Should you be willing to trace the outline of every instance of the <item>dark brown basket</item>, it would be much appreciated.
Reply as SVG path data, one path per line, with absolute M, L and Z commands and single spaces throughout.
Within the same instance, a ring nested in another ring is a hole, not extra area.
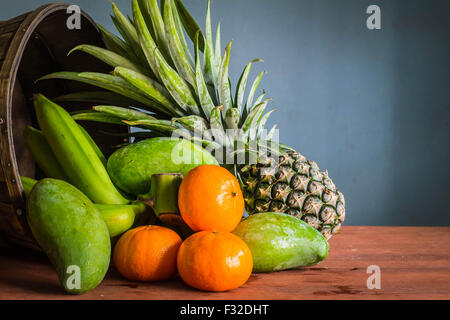
M 80 90 L 92 90 L 91 87 L 70 81 L 54 80 L 35 83 L 36 79 L 48 73 L 63 70 L 108 72 L 111 68 L 86 54 L 77 53 L 67 56 L 68 51 L 78 44 L 93 44 L 104 47 L 101 35 L 92 19 L 82 11 L 81 30 L 69 30 L 66 26 L 68 4 L 56 3 L 43 6 L 35 10 L 10 20 L 0 22 L 0 180 L 0 237 L 10 243 L 32 248 L 38 248 L 27 225 L 24 196 L 20 176 L 42 178 L 42 174 L 35 164 L 24 143 L 23 132 L 27 125 L 37 125 L 32 105 L 32 98 L 35 93 L 41 92 L 50 98 Z M 86 126 L 107 156 L 113 151 L 112 147 L 125 141 L 121 138 L 115 138 L 94 131 L 90 127 Z M 76 105 L 64 105 L 70 110 L 86 109 L 91 106 L 78 104 Z M 95 124 L 95 128 L 107 131 L 118 130 L 108 125 Z

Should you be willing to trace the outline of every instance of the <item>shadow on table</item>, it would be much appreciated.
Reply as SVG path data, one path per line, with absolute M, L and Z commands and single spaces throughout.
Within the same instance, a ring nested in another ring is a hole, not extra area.
M 32 250 L 19 248 L 13 249 L 8 248 L 0 250 L 0 260 L 9 261 L 4 264 L 0 264 L 0 286 L 8 291 L 27 292 L 46 294 L 60 294 L 65 292 L 58 283 L 57 276 L 46 255 L 41 252 L 37 252 Z M 22 297 L 26 300 L 26 295 Z
M 30 293 L 35 293 L 47 295 L 59 295 L 64 294 L 64 290 L 59 284 L 59 283 L 52 280 L 47 277 L 39 278 L 35 278 L 25 277 L 21 276 L 23 275 L 10 273 L 9 275 L 0 274 L 0 283 L 2 287 L 13 288 L 18 291 L 22 291 Z M 23 299 L 28 299 L 24 294 Z

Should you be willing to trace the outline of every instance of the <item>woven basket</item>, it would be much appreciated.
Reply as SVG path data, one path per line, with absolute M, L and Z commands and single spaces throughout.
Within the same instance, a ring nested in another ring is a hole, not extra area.
M 26 207 L 20 177 L 22 175 L 38 179 L 43 177 L 42 172 L 36 166 L 24 143 L 23 130 L 30 124 L 36 126 L 36 119 L 32 104 L 33 94 L 41 92 L 50 98 L 80 90 L 92 90 L 92 87 L 70 81 L 54 80 L 35 83 L 36 79 L 48 73 L 63 70 L 108 72 L 111 68 L 86 54 L 76 52 L 68 57 L 67 52 L 78 44 L 92 44 L 104 46 L 100 33 L 92 19 L 85 13 L 81 12 L 81 29 L 69 30 L 65 24 L 71 13 L 67 13 L 68 4 L 56 3 L 43 6 L 35 10 L 7 21 L 0 21 L 0 161 L 0 237 L 2 242 L 38 249 L 26 221 Z M 113 150 L 113 146 L 118 145 L 124 142 L 122 138 L 107 136 L 98 131 L 117 131 L 117 127 L 113 128 L 109 125 L 95 124 L 95 133 L 87 122 L 85 127 L 93 136 L 105 154 L 109 155 Z M 89 105 L 64 105 L 69 111 L 90 108 Z

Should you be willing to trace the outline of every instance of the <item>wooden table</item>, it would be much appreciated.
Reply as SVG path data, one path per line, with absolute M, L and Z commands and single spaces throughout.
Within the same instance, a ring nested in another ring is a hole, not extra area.
M 178 278 L 166 282 L 156 283 L 138 283 L 125 280 L 112 268 L 102 284 L 94 290 L 81 296 L 73 296 L 64 293 L 57 280 L 57 276 L 45 257 L 39 254 L 27 252 L 0 251 L 0 299 L 181 299 L 185 300 L 204 299 L 450 299 L 450 227 L 357 227 L 347 226 L 342 229 L 341 233 L 330 240 L 330 253 L 328 258 L 318 265 L 308 268 L 265 274 L 253 274 L 247 283 L 240 288 L 229 292 L 219 293 L 202 292 L 189 288 Z M 367 289 L 368 276 L 367 268 L 372 265 L 379 266 L 381 271 L 381 289 Z

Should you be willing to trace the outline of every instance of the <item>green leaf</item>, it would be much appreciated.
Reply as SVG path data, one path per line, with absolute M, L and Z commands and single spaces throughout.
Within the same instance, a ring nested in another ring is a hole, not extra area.
M 244 123 L 242 126 L 242 128 L 245 133 L 250 131 L 251 130 L 255 131 L 255 134 L 262 116 L 267 105 L 270 100 L 270 98 L 264 101 L 251 110 Z
M 119 33 L 123 40 L 129 46 L 130 50 L 131 48 L 127 42 L 127 38 L 125 33 L 120 24 L 118 21 L 117 17 L 113 14 L 110 14 L 110 17 L 116 29 Z
M 91 73 L 87 72 L 83 73 L 69 72 L 57 72 L 44 76 L 36 81 L 40 81 L 50 79 L 62 79 L 76 81 L 95 86 L 100 87 L 104 89 L 109 90 L 127 97 L 142 103 L 147 108 L 159 111 L 158 107 L 155 108 L 156 102 L 146 97 L 134 87 L 125 80 L 119 77 L 107 74 L 99 73 Z
M 127 124 L 128 125 L 135 126 L 167 134 L 169 135 L 179 127 L 174 126 L 171 121 L 167 120 L 140 120 L 130 121 L 124 120 L 123 122 Z
M 283 149 L 285 149 L 290 151 L 297 152 L 295 149 L 285 144 L 281 143 L 279 143 L 279 146 Z
M 111 132 L 100 130 L 99 132 L 106 135 L 111 136 L 127 138 L 133 138 L 131 137 L 138 138 L 151 138 L 156 136 L 160 136 L 159 134 L 157 135 L 149 131 L 139 131 L 124 133 Z M 125 123 L 121 123 L 124 125 L 125 125 Z
M 242 73 L 239 79 L 237 87 L 235 101 L 237 109 L 240 111 L 242 110 L 242 105 L 245 91 L 246 85 L 251 68 L 252 64 L 255 62 L 260 61 L 264 61 L 260 59 L 254 59 L 247 64 Z
M 205 133 L 207 138 L 211 139 L 212 138 L 208 135 L 207 130 L 209 129 L 209 125 L 207 121 L 203 118 L 199 116 L 191 115 L 193 116 L 188 116 L 177 118 L 173 118 L 172 121 L 180 124 L 185 128 L 188 130 L 193 132 L 196 136 L 201 138 Z
M 215 48 L 214 58 L 215 56 L 215 63 L 216 73 L 219 77 L 220 72 L 221 62 L 222 55 L 221 52 L 221 25 L 219 21 L 216 31 Z
M 99 47 L 91 45 L 79 45 L 72 49 L 68 54 L 69 56 L 73 52 L 79 50 L 89 54 L 104 62 L 114 68 L 119 66 L 124 67 L 137 71 L 141 71 L 143 68 L 137 65 L 128 59 L 112 51 Z
M 273 109 L 269 111 L 261 118 L 260 124 L 259 122 L 258 132 L 258 136 L 261 136 L 263 132 L 265 126 L 268 120 L 268 119 L 273 112 L 278 111 L 275 109 Z
M 263 99 L 266 93 L 264 89 L 263 92 L 259 97 L 258 95 L 258 97 L 254 103 L 253 104 L 253 105 L 250 110 L 251 110 L 263 101 Z
M 155 50 L 155 56 L 159 64 L 158 70 L 162 81 L 169 92 L 174 99 L 182 109 L 190 114 L 200 115 L 200 111 L 198 107 L 195 99 L 191 92 L 188 84 L 178 74 L 174 69 L 173 70 L 164 59 L 159 51 Z
M 214 108 L 214 104 L 210 95 L 206 84 L 203 76 L 202 69 L 200 63 L 200 54 L 198 48 L 198 41 L 196 41 L 196 84 L 197 94 L 199 98 L 202 109 L 207 119 L 209 119 L 211 112 Z M 197 34 L 197 40 L 199 35 Z
M 118 106 L 103 105 L 93 106 L 93 110 L 113 116 L 117 117 L 123 120 L 143 120 L 145 119 L 154 120 L 155 118 L 148 114 L 133 109 L 120 107 Z
M 132 5 L 133 14 L 138 35 L 139 42 L 145 56 L 147 60 L 148 64 L 158 80 L 162 80 L 161 79 L 158 69 L 158 63 L 155 57 L 155 51 L 158 50 L 155 42 L 149 30 L 146 25 L 145 21 L 139 6 L 136 0 L 133 0 Z
M 122 106 L 133 106 L 140 107 L 141 103 L 110 91 L 80 91 L 57 97 L 52 100 L 55 102 L 88 102 L 98 104 L 116 104 Z
M 97 25 L 101 32 L 103 37 L 103 39 L 108 49 L 124 57 L 128 57 L 131 60 L 136 63 L 139 62 L 137 57 L 136 56 L 132 51 L 131 53 L 131 48 L 121 39 L 112 33 L 108 31 L 102 26 L 98 24 Z
M 114 70 L 114 74 L 119 76 L 124 79 L 137 89 L 144 94 L 148 96 L 153 100 L 157 101 L 161 106 L 166 107 L 159 111 L 174 116 L 179 116 L 184 114 L 172 100 L 168 91 L 161 85 L 159 83 L 144 75 L 132 70 L 120 67 L 119 67 Z
M 277 130 L 278 126 L 278 124 L 276 124 L 269 130 L 269 134 L 268 132 L 266 139 L 269 141 L 271 141 L 272 140 L 276 130 Z
M 166 32 L 164 23 L 163 18 L 161 14 L 161 11 L 158 5 L 157 0 L 147 0 L 147 4 L 145 7 L 151 17 L 151 19 L 154 31 L 155 31 L 153 36 L 155 41 L 158 45 L 159 50 L 163 55 L 167 62 L 171 65 L 173 65 L 172 59 L 170 55 L 169 48 L 169 42 L 166 36 Z M 138 4 L 133 1 L 133 6 L 138 6 Z
M 220 103 L 222 103 L 225 112 L 232 107 L 231 91 L 229 79 L 228 75 L 229 57 L 230 59 L 231 41 L 227 46 L 225 54 L 222 60 L 221 67 L 221 71 L 219 77 L 219 95 Z
M 225 117 L 225 122 L 227 126 L 227 128 L 232 129 L 238 129 L 239 122 L 240 118 L 240 114 L 238 110 L 235 108 L 231 108 L 227 110 Z
M 161 111 L 161 107 L 156 105 L 156 101 L 147 97 L 141 92 L 122 78 L 117 76 L 107 74 L 88 72 L 84 72 L 77 75 L 82 79 L 86 79 L 86 83 L 89 83 L 117 93 L 119 94 L 128 96 L 128 97 L 141 102 L 145 104 L 145 107 L 149 107 L 153 110 Z
M 85 112 L 77 113 L 72 115 L 72 118 L 77 121 L 90 121 L 102 123 L 121 125 L 125 125 L 119 117 L 113 116 L 109 114 L 93 111 L 88 111 L 90 112 Z
M 140 7 L 146 26 L 152 37 L 153 38 L 155 39 L 156 37 L 155 31 L 153 25 L 152 16 L 151 18 L 148 2 L 148 0 L 138 0 L 138 6 Z
M 251 111 L 252 103 L 255 94 L 262 77 L 265 73 L 265 71 L 262 71 L 256 78 L 253 83 L 248 97 L 246 105 L 246 109 L 247 113 Z
M 155 32 L 154 36 L 157 43 L 161 46 L 166 46 L 167 44 L 165 37 L 166 37 L 165 32 L 165 28 L 163 20 L 160 9 L 158 5 L 157 0 L 146 0 L 146 5 L 144 8 L 140 7 L 142 12 L 146 11 L 150 15 L 153 28 Z
M 190 50 L 185 38 L 184 31 L 180 17 L 180 16 L 176 7 L 176 5 L 172 5 L 172 11 L 177 31 L 181 41 L 184 52 L 185 52 L 190 63 L 194 68 L 195 65 L 194 60 L 190 52 Z
M 213 44 L 211 23 L 210 12 L 210 0 L 208 0 L 206 19 L 206 26 L 205 30 L 206 36 L 206 44 L 204 52 L 204 56 L 203 65 L 206 81 L 206 83 L 217 88 L 218 86 L 218 72 L 219 68 L 217 68 L 216 63 L 216 59 L 214 55 L 214 51 Z M 221 57 L 218 58 L 221 59 Z
M 197 32 L 200 32 L 199 43 L 199 48 L 203 53 L 205 47 L 204 38 L 200 28 L 195 20 L 186 8 L 181 0 L 175 0 L 175 3 L 182 22 L 188 35 L 195 44 L 195 37 Z
M 211 113 L 210 120 L 211 135 L 214 137 L 215 142 L 223 146 L 228 144 L 227 138 L 224 129 L 222 122 L 222 118 L 221 114 L 222 106 L 218 106 L 213 109 Z
M 145 62 L 145 58 L 142 51 L 136 29 L 133 25 L 128 18 L 123 15 L 114 2 L 112 2 L 113 11 L 114 13 L 114 17 L 113 21 L 121 34 L 132 49 L 141 62 Z
M 172 11 L 172 0 L 166 0 L 164 10 L 164 21 L 166 33 L 166 37 L 168 41 L 169 47 L 169 51 L 171 55 L 173 61 L 180 75 L 189 83 L 194 87 L 196 86 L 195 75 L 191 65 L 184 51 L 184 49 L 177 31 L 174 18 Z

